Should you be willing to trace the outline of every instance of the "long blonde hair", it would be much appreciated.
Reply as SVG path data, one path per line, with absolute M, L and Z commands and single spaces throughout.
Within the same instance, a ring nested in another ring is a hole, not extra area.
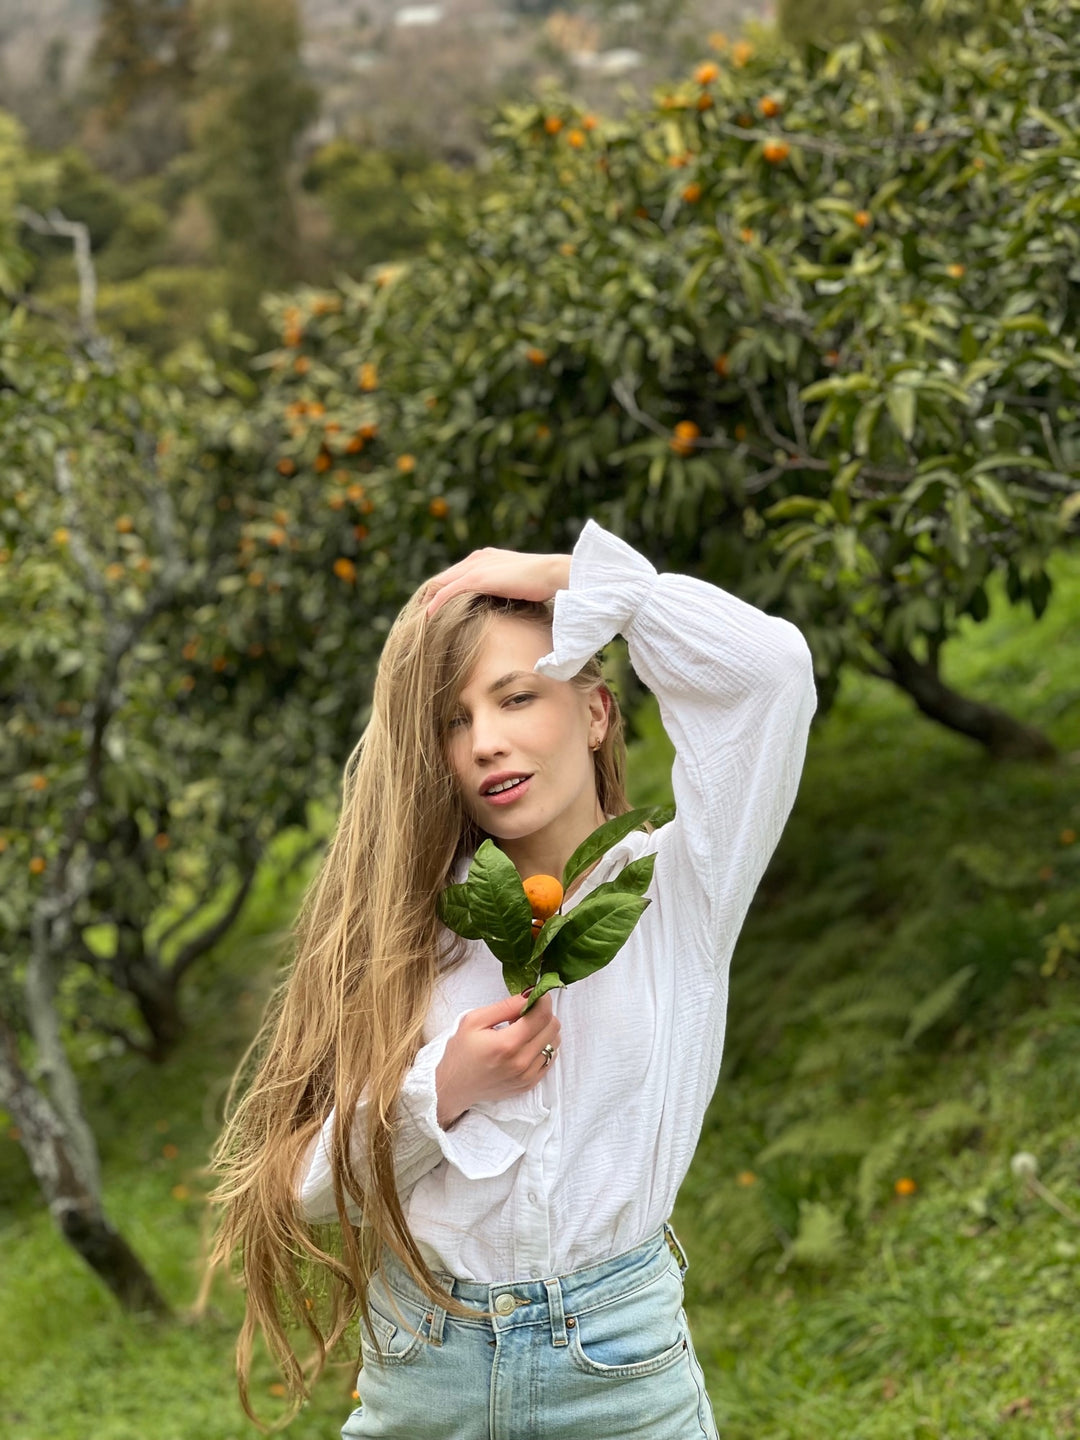
M 426 1296 L 452 1314 L 474 1314 L 439 1288 L 409 1228 L 396 1189 L 392 1155 L 397 1103 L 403 1080 L 420 1047 L 437 976 L 463 962 L 467 943 L 446 931 L 436 916 L 436 899 L 462 857 L 473 853 L 486 834 L 468 817 L 445 755 L 443 735 L 493 621 L 504 614 L 551 627 L 553 602 L 525 602 L 471 593 L 453 597 L 429 618 L 419 590 L 403 608 L 387 637 L 376 674 L 371 717 L 344 770 L 342 811 L 322 865 L 305 893 L 292 932 L 294 959 L 229 1090 L 225 1126 L 210 1162 L 220 1181 L 210 1198 L 218 1208 L 217 1228 L 203 1286 L 204 1302 L 214 1273 L 238 1259 L 246 1292 L 246 1313 L 237 1344 L 237 1372 L 243 1409 L 261 1426 L 250 1405 L 249 1381 L 254 1340 L 260 1329 L 297 1409 L 356 1313 L 369 1326 L 367 1283 L 381 1268 L 384 1245 L 398 1257 Z M 625 790 L 625 742 L 619 706 L 594 656 L 569 683 L 585 691 L 606 689 L 609 725 L 594 758 L 598 804 L 609 817 L 631 809 Z M 297 1190 L 304 1153 L 336 1105 L 331 1152 L 339 1226 L 312 1226 L 300 1217 Z M 351 1120 L 363 1092 L 367 1103 L 365 1164 L 353 1166 L 349 1151 Z M 302 1364 L 288 1332 L 298 1327 L 310 1337 L 313 1354 Z M 362 1224 L 355 1229 L 345 1210 L 350 1200 L 360 1211 Z

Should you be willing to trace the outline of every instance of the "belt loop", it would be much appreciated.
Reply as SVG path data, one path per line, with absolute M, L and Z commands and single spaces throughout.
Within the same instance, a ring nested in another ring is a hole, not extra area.
M 548 1297 L 553 1347 L 566 1346 L 568 1342 L 561 1284 L 557 1277 L 545 1281 Z
M 442 1346 L 443 1326 L 447 1316 L 446 1308 L 432 1301 L 427 1314 L 429 1318 L 429 1338 L 432 1344 Z M 452 1294 L 452 1289 L 455 1277 L 441 1273 L 436 1277 L 442 1287 Z
M 665 1220 L 663 1227 L 668 1246 L 678 1263 L 682 1278 L 684 1278 L 688 1270 L 688 1259 L 671 1225 Z

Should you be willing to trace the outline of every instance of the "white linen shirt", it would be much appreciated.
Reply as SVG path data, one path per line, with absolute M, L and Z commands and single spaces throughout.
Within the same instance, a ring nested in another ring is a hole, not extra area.
M 590 518 L 572 551 L 568 588 L 554 595 L 553 651 L 535 664 L 537 673 L 568 680 L 618 632 L 625 637 L 633 670 L 657 697 L 663 724 L 675 747 L 672 780 L 677 816 L 650 834 L 637 830 L 611 848 L 563 906 L 565 912 L 634 857 L 656 852 L 649 907 L 608 966 L 550 995 L 562 1029 L 558 1057 L 531 1090 L 501 1100 L 478 1102 L 444 1131 L 437 1123 L 436 1068 L 464 1013 L 506 997 L 501 965 L 482 940 L 469 942 L 464 963 L 438 980 L 421 1047 L 403 1085 L 395 1144 L 398 1187 L 407 1221 L 429 1266 L 460 1278 L 490 1283 L 549 1277 L 602 1261 L 637 1245 L 668 1218 L 690 1163 L 719 1073 L 724 1037 L 730 959 L 740 927 L 794 802 L 816 699 L 810 653 L 798 629 L 695 577 L 658 573 L 648 560 Z M 301 1212 L 312 1222 L 337 1219 L 328 1153 L 333 1112 L 310 1148 L 299 1191 Z M 363 1099 L 354 1118 L 352 1144 L 360 1162 L 364 1115 Z M 454 880 L 466 878 L 471 857 L 460 864 Z

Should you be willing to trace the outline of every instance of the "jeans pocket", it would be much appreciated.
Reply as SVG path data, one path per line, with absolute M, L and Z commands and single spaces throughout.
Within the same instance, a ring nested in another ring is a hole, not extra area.
M 371 1318 L 371 1329 L 360 1324 L 361 1358 L 365 1364 L 370 1360 L 377 1364 L 403 1365 L 414 1362 L 419 1356 L 426 1341 L 421 1329 L 427 1313 L 395 1293 L 392 1298 L 387 1290 L 373 1282 L 369 1288 L 368 1299 Z
M 686 1353 L 687 1343 L 682 1310 L 682 1287 L 676 1266 L 669 1266 L 657 1280 L 628 1296 L 624 1296 L 573 1316 L 574 1326 L 569 1329 L 569 1355 L 576 1368 L 590 1375 L 626 1379 L 653 1374 L 674 1364 Z

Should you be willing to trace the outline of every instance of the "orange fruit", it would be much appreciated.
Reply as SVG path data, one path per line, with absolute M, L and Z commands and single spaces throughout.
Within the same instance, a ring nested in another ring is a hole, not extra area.
M 763 157 L 769 164 L 778 164 L 783 162 L 790 153 L 790 147 L 785 141 L 771 140 L 764 143 L 762 150 Z
M 416 463 L 415 458 L 410 454 L 406 453 L 397 457 L 395 464 L 398 471 L 404 474 L 411 473 L 415 468 Z
M 713 367 L 716 373 L 722 377 L 728 376 L 729 370 L 729 363 L 727 354 L 719 354 L 713 362 Z
M 550 135 L 554 135 L 559 133 L 563 127 L 563 120 L 557 116 L 550 115 L 545 118 L 544 125 L 545 131 Z
M 694 80 L 701 85 L 707 85 L 712 83 L 718 78 L 720 71 L 715 62 L 707 61 L 699 65 L 694 72 Z
M 564 894 L 561 882 L 554 876 L 543 874 L 537 874 L 523 880 L 523 887 L 531 908 L 534 921 L 538 920 L 543 921 L 555 914 L 561 905 Z
M 917 1191 L 918 1186 L 916 1181 L 908 1177 L 901 1177 L 894 1183 L 894 1190 L 897 1195 L 901 1197 L 907 1197 L 912 1195 Z
M 750 42 L 741 40 L 736 42 L 732 48 L 732 58 L 735 65 L 741 68 L 754 55 L 754 47 Z
M 712 95 L 703 92 L 698 98 L 696 104 L 696 108 L 700 111 L 704 111 L 713 108 L 714 102 Z
M 357 374 L 357 382 L 360 389 L 369 392 L 376 389 L 378 382 L 376 364 L 369 362 L 365 362 L 359 368 Z
M 695 443 L 700 434 L 699 427 L 692 421 L 678 422 L 674 428 L 674 436 L 669 443 L 675 453 L 684 456 L 690 455 L 694 449 Z
M 543 366 L 547 361 L 547 354 L 543 350 L 536 347 L 529 347 L 526 351 L 526 358 L 533 364 L 537 366 Z
M 131 533 L 134 528 L 134 523 L 132 518 L 127 515 L 122 515 L 115 521 L 115 528 L 118 533 Z
M 29 862 L 29 868 L 31 873 L 36 875 L 43 873 L 46 868 L 46 862 L 44 858 L 39 856 L 33 856 Z
M 334 562 L 333 570 L 336 576 L 341 579 L 350 583 L 354 581 L 356 576 L 356 568 L 353 562 L 349 558 L 341 557 Z
M 768 118 L 773 118 L 779 114 L 782 108 L 780 102 L 772 96 L 764 96 L 759 102 L 759 109 L 762 115 Z
M 951 278 L 959 279 L 965 274 L 966 266 L 961 263 L 952 263 L 947 268 L 947 272 Z
M 305 374 L 310 368 L 311 362 L 309 358 L 305 356 L 298 356 L 294 362 L 294 369 L 297 374 Z
M 872 217 L 869 211 L 865 210 L 858 210 L 854 217 L 856 225 L 863 229 L 868 228 L 872 221 Z
M 449 505 L 445 498 L 440 496 L 432 499 L 429 504 L 429 513 L 435 518 L 440 519 L 445 517 L 449 511 Z
M 582 148 L 586 142 L 586 137 L 584 131 L 576 128 L 567 132 L 567 142 L 574 148 Z
M 695 203 L 701 198 L 702 192 L 702 186 L 697 182 L 691 182 L 682 190 L 682 198 L 689 203 Z
M 591 114 L 586 114 L 583 118 L 582 122 L 583 128 L 587 131 L 593 131 L 597 126 L 598 122 L 597 117 Z

